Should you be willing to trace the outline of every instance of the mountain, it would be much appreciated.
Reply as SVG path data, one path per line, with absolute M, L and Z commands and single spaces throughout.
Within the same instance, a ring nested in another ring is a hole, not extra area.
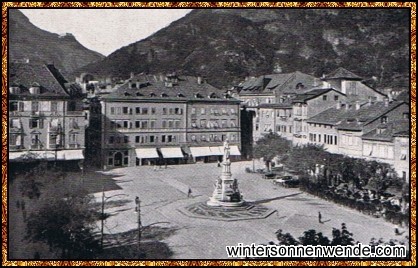
M 95 74 L 128 77 L 131 72 L 157 73 L 175 71 L 188 75 L 203 75 L 212 84 L 219 87 L 228 87 L 235 84 L 248 75 L 254 76 L 273 73 L 301 71 L 318 77 L 331 72 L 339 67 L 343 67 L 364 78 L 366 83 L 376 88 L 391 87 L 409 87 L 409 39 L 410 17 L 408 9 L 284 9 L 197 9 L 147 38 L 119 49 L 101 61 L 90 64 L 78 70 L 78 73 L 86 71 Z
M 20 11 L 16 9 L 9 9 L 9 56 L 10 60 L 21 60 L 28 59 L 32 62 L 52 63 L 66 76 L 70 74 L 75 70 L 90 63 L 102 60 L 105 57 L 99 53 L 95 52 L 84 47 L 77 41 L 73 35 L 69 34 L 61 36 L 41 29 L 33 25 L 25 15 Z

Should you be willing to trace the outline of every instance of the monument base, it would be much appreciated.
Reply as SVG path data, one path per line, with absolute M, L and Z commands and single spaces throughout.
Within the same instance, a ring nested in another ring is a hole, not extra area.
M 216 199 L 212 197 L 211 197 L 209 201 L 208 201 L 205 203 L 209 206 L 216 207 L 239 207 L 244 205 L 245 203 L 245 201 L 243 200 L 234 202 L 232 201 L 223 201 Z

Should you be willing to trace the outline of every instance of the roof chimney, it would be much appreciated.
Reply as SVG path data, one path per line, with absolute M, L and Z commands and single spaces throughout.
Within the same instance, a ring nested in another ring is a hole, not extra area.
M 388 107 L 389 105 L 389 98 L 385 98 L 384 103 L 385 107 Z
M 389 103 L 393 101 L 393 96 L 391 92 L 389 92 L 388 95 L 388 99 Z
M 132 71 L 130 74 L 130 79 L 133 79 L 134 77 L 134 73 Z
M 359 110 L 361 106 L 359 101 L 356 101 L 355 107 L 357 109 L 355 110 Z
M 372 104 L 372 99 L 369 95 L 368 102 L 368 106 L 371 106 Z
M 345 107 L 347 111 L 348 109 L 349 111 L 350 105 L 349 103 L 345 103 Z
M 198 84 L 202 84 L 203 82 L 203 80 L 201 76 L 198 76 L 197 78 L 197 82 Z

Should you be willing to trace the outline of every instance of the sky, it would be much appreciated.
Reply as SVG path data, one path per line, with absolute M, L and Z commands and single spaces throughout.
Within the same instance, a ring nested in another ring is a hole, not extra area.
M 72 33 L 79 42 L 87 48 L 100 53 L 106 56 L 118 49 L 122 47 L 143 39 L 149 36 L 189 13 L 191 9 L 108 9 L 69 9 L 20 9 L 29 19 L 32 24 L 44 30 L 57 34 Z

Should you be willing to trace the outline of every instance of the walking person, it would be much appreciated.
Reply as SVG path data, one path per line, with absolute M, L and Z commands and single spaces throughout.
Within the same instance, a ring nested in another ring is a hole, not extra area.
M 189 198 L 191 196 L 192 192 L 191 188 L 189 186 L 188 193 L 187 197 Z
M 135 212 L 138 212 L 138 208 L 139 204 L 140 200 L 139 202 L 139 198 L 140 197 L 136 196 L 135 201 Z
M 322 217 L 321 212 L 318 212 L 318 219 L 319 223 L 322 223 Z

